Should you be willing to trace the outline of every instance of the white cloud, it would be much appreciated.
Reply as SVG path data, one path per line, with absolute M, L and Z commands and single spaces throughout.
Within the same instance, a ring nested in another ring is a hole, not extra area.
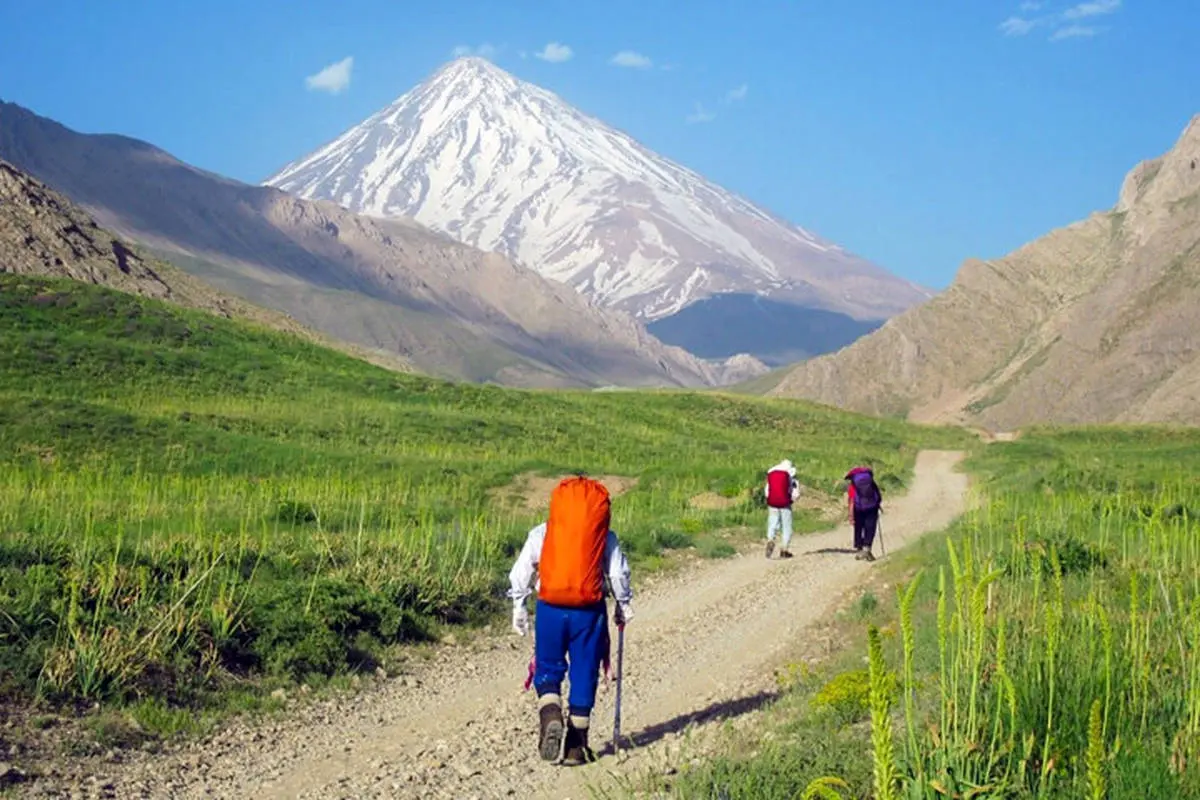
M 689 124 L 697 124 L 712 122 L 716 117 L 715 113 L 710 112 L 705 109 L 702 104 L 697 103 L 695 107 L 695 111 L 691 114 L 687 116 L 686 121 Z
M 1062 17 L 1066 20 L 1079 20 L 1091 17 L 1115 13 L 1121 7 L 1121 0 L 1092 0 L 1088 2 L 1083 2 L 1063 12 Z
M 1032 17 L 1024 16 L 1011 16 L 999 25 L 999 29 L 1005 36 L 1025 36 L 1036 28 L 1048 27 L 1055 29 L 1048 39 L 1055 41 L 1073 38 L 1083 38 L 1096 36 L 1105 30 L 1085 23 L 1092 18 L 1115 13 L 1121 8 L 1122 0 L 1086 0 L 1061 11 Z M 1039 11 L 1045 4 L 1039 0 L 1027 0 L 1018 6 L 1023 14 Z
M 489 43 L 483 43 L 477 47 L 473 47 L 469 45 L 458 45 L 452 50 L 452 55 L 457 58 L 461 57 L 476 56 L 488 59 L 492 58 L 497 54 L 498 50 L 495 46 Z
M 1039 22 L 1019 17 L 1013 15 L 1000 24 L 999 29 L 1007 36 L 1022 36 L 1027 34 L 1037 26 Z
M 748 84 L 743 83 L 743 84 L 727 92 L 725 96 L 725 102 L 728 103 L 736 102 L 744 100 L 747 96 L 748 92 Z
M 641 69 L 646 69 L 653 66 L 652 60 L 648 57 L 640 53 L 633 51 L 626 50 L 621 51 L 614 55 L 610 61 L 612 65 L 623 67 Z
M 308 89 L 314 91 L 323 91 L 333 94 L 337 94 L 345 90 L 350 84 L 353 65 L 353 57 L 348 57 L 340 61 L 325 67 L 314 75 L 306 77 L 305 82 Z
M 1079 25 L 1070 25 L 1055 31 L 1050 37 L 1050 41 L 1059 41 L 1072 38 L 1089 38 L 1097 35 L 1100 31 L 1095 27 Z
M 569 46 L 556 42 L 549 42 L 541 51 L 534 54 L 539 59 L 552 63 L 561 63 L 570 60 L 574 55 L 573 51 Z
M 1050 41 L 1054 42 L 1077 38 L 1089 38 L 1099 35 L 1104 29 L 1084 22 L 1095 17 L 1116 13 L 1121 8 L 1121 0 L 1091 0 L 1087 2 L 1082 2 L 1068 9 L 1061 14 L 1061 19 L 1065 24 L 1050 36 Z

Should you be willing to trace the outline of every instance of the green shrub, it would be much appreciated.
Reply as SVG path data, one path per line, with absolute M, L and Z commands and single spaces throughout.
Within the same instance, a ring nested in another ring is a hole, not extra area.
M 870 686 L 869 675 L 866 670 L 856 670 L 841 673 L 826 683 L 822 687 L 813 697 L 811 703 L 815 709 L 830 712 L 841 724 L 850 724 L 866 718 L 869 712 Z
M 285 500 L 280 503 L 275 515 L 275 519 L 283 523 L 293 525 L 301 525 L 316 522 L 319 518 L 317 511 L 313 505 L 299 501 L 291 500 Z
M 708 559 L 723 559 L 732 557 L 737 554 L 737 549 L 729 542 L 719 538 L 713 537 L 705 537 L 698 542 L 698 550 L 701 556 Z
M 653 537 L 654 542 L 658 548 L 666 550 L 675 550 L 688 548 L 694 546 L 694 538 L 691 533 L 685 530 L 674 530 L 667 529 L 656 531 Z
M 859 598 L 854 607 L 856 616 L 860 619 L 864 619 L 870 616 L 875 612 L 879 605 L 878 598 L 870 590 L 866 590 Z

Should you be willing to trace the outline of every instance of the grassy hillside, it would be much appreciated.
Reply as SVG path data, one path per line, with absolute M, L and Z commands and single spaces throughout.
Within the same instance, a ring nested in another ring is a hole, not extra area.
M 62 195 L 0 159 L 0 273 L 35 275 L 76 280 L 211 313 L 217 316 L 240 319 L 298 336 L 391 369 L 407 372 L 413 367 L 394 350 L 371 350 L 318 333 L 287 315 L 245 302 L 243 292 L 226 293 L 101 228 L 91 216 Z
M 986 480 L 987 501 L 946 537 L 930 537 L 851 607 L 855 645 L 841 657 L 812 672 L 802 668 L 767 725 L 772 739 L 735 742 L 729 754 L 685 775 L 673 786 L 675 796 L 790 798 L 820 776 L 840 776 L 850 784 L 827 797 L 1181 798 L 1200 795 L 1200 432 L 1162 429 L 1042 429 L 1013 442 L 989 446 L 970 466 Z M 879 655 L 868 669 L 862 632 L 878 637 Z
M 536 517 L 523 503 L 503 504 L 489 491 L 524 473 L 576 470 L 639 478 L 636 488 L 614 501 L 614 525 L 642 570 L 654 567 L 663 549 L 696 546 L 718 555 L 717 532 L 759 517 L 749 497 L 766 467 L 785 456 L 793 458 L 806 485 L 829 490 L 847 464 L 870 457 L 893 484 L 903 482 L 917 447 L 958 444 L 963 435 L 847 415 L 798 403 L 672 393 L 527 392 L 449 383 L 390 372 L 291 336 L 71 281 L 0 274 L 0 695 L 62 701 L 149 701 L 183 707 L 207 703 L 245 678 L 306 679 L 373 665 L 393 645 L 433 636 L 439 626 L 477 620 L 498 604 L 509 559 Z M 688 499 L 712 490 L 744 501 L 721 511 L 692 511 Z M 816 517 L 800 518 L 800 526 L 819 527 Z

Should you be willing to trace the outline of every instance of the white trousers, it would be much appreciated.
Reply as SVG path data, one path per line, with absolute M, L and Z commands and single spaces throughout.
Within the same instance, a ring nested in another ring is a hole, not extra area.
M 774 541 L 777 528 L 782 528 L 782 548 L 787 550 L 793 533 L 792 528 L 793 517 L 791 508 L 781 508 L 769 507 L 768 514 L 767 537 L 768 541 Z

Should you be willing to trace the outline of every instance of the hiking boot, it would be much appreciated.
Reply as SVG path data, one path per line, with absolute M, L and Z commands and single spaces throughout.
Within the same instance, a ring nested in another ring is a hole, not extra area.
M 561 706 L 556 702 L 549 702 L 541 706 L 539 713 L 540 724 L 539 743 L 539 754 L 544 761 L 558 761 L 562 749 L 564 734 L 564 724 Z
M 564 750 L 563 766 L 580 766 L 596 760 L 595 754 L 588 746 L 588 727 L 576 727 L 573 720 L 567 723 Z
M 767 559 L 770 559 L 774 550 L 775 546 L 775 542 L 772 540 L 768 540 L 765 551 Z
M 787 549 L 783 549 L 778 556 L 782 559 L 789 559 L 793 558 L 793 554 Z
M 863 555 L 862 560 L 869 562 L 874 562 L 876 559 L 871 551 L 866 550 Z

